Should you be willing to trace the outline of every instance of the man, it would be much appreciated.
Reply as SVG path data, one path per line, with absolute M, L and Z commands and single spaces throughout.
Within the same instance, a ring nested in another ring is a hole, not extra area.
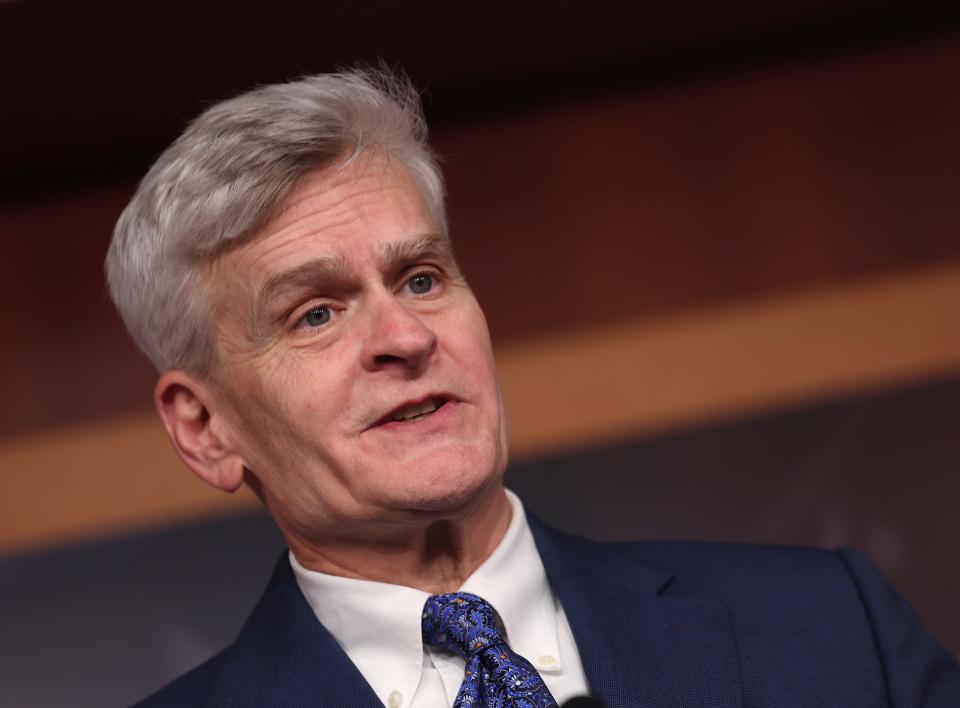
M 875 707 L 960 706 L 960 669 L 863 558 L 853 552 L 666 544 L 603 545 L 566 536 L 525 516 L 521 502 L 502 488 L 510 428 L 483 315 L 454 259 L 444 216 L 442 177 L 429 151 L 416 93 L 402 80 L 359 70 L 262 88 L 210 108 L 157 160 L 118 223 L 106 263 L 111 293 L 132 335 L 160 372 L 155 404 L 179 456 L 202 480 L 227 492 L 248 483 L 271 513 L 290 546 L 258 606 L 232 646 L 144 702 L 151 706 L 553 706 L 587 693 L 614 707 Z

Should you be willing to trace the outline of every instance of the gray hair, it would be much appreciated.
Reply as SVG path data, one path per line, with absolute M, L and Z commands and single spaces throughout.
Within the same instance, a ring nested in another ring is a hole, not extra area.
M 405 168 L 421 191 L 442 230 L 446 234 L 443 177 L 427 142 L 427 130 L 418 94 L 406 77 L 379 70 L 358 69 L 314 76 L 286 83 L 265 86 L 214 105 L 198 116 L 152 166 L 116 224 L 105 264 L 111 296 L 135 342 L 161 372 L 179 367 L 198 375 L 208 375 L 216 354 L 212 333 L 212 303 L 201 282 L 201 267 L 231 247 L 252 239 L 309 172 L 353 159 L 368 148 L 382 150 Z

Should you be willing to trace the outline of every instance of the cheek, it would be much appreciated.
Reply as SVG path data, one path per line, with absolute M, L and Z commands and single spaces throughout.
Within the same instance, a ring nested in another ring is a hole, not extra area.
M 455 330 L 451 335 L 456 355 L 468 380 L 474 382 L 483 398 L 489 405 L 496 407 L 503 413 L 502 395 L 500 390 L 493 353 L 486 322 L 478 306 L 468 311 L 458 319 Z
M 269 468 L 282 466 L 281 461 L 289 463 L 293 457 L 297 457 L 302 444 L 299 422 L 303 420 L 309 398 L 300 399 L 305 392 L 297 385 L 298 375 L 281 367 L 269 367 L 257 366 L 252 370 L 234 369 L 230 384 L 234 394 L 234 415 L 241 430 L 247 449 L 245 455 L 254 471 L 265 474 Z
M 471 374 L 484 383 L 485 392 L 490 399 L 491 413 L 495 417 L 493 424 L 497 431 L 501 453 L 505 460 L 506 453 L 509 448 L 511 436 L 511 423 L 497 372 L 492 346 L 485 317 L 477 304 L 470 330 L 473 334 L 471 349 L 473 354 Z
M 485 379 L 490 380 L 497 386 L 496 369 L 490 337 L 488 331 L 486 321 L 478 307 L 475 316 L 468 321 L 466 331 L 470 334 L 466 339 L 466 346 L 473 371 L 477 375 L 483 375 Z
M 453 309 L 448 324 L 448 335 L 458 342 L 462 347 L 472 349 L 477 355 L 492 359 L 492 348 L 487 321 L 479 304 L 471 294 L 465 294 L 462 303 Z
M 283 428 L 279 432 L 287 445 L 293 444 L 300 448 L 326 448 L 356 415 L 352 398 L 351 370 L 338 352 L 328 349 L 320 356 L 308 349 L 289 351 L 272 367 L 269 378 L 261 382 L 261 397 L 271 406 L 267 412 L 274 418 L 273 426 Z

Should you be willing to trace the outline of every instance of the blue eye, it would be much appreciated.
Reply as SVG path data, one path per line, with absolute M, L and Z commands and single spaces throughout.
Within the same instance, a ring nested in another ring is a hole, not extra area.
M 311 327 L 317 327 L 325 324 L 331 320 L 331 312 L 329 307 L 325 306 L 319 306 L 314 308 L 313 308 L 306 313 L 302 321 Z
M 425 273 L 421 273 L 414 276 L 408 280 L 409 290 L 415 294 L 424 294 L 431 290 L 433 286 L 433 279 L 431 275 Z

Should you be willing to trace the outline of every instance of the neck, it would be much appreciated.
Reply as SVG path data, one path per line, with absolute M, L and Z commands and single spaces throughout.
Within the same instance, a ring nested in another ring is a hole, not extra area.
M 321 542 L 286 532 L 286 539 L 298 562 L 308 569 L 333 575 L 403 585 L 436 594 L 456 591 L 475 570 L 488 558 L 503 538 L 511 520 L 511 507 L 502 487 L 498 486 L 462 510 L 413 525 L 393 525 L 378 534 L 365 534 L 364 538 L 352 537 L 324 538 Z

